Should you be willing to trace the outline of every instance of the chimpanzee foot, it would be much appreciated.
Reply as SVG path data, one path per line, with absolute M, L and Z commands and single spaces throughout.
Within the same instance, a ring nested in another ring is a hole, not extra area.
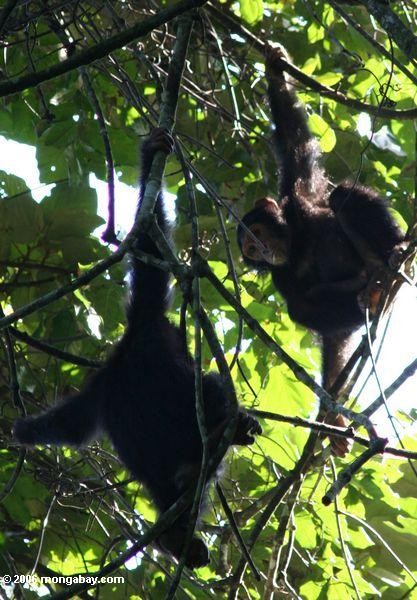
M 249 445 L 253 444 L 255 440 L 255 436 L 262 433 L 262 428 L 257 420 L 251 416 L 247 413 L 242 411 L 243 412 L 239 412 L 237 425 L 235 433 L 232 444 L 239 445 Z
M 335 436 L 329 436 L 330 445 L 333 456 L 334 455 L 341 458 L 345 457 L 347 453 L 349 453 L 352 447 L 352 440 L 348 438 Z M 330 413 L 325 419 L 325 423 L 326 423 L 340 427 L 348 427 L 348 422 L 343 415 Z
M 373 316 L 376 314 L 379 303 L 384 290 L 384 284 L 382 279 L 378 277 L 373 277 L 369 282 L 365 289 L 360 292 L 357 297 L 359 306 L 363 313 L 365 313 L 366 309 L 369 309 L 370 315 Z
M 173 556 L 178 560 L 180 560 L 183 548 L 186 529 L 182 527 L 176 527 L 174 526 L 162 534 L 158 540 L 158 544 L 163 551 Z M 185 564 L 188 568 L 193 569 L 202 567 L 206 565 L 210 562 L 210 555 L 207 547 L 203 541 L 197 537 L 193 537 L 190 542 L 187 553 Z
M 158 127 L 153 129 L 144 144 L 146 144 L 146 151 L 152 154 L 156 153 L 157 151 L 161 151 L 169 155 L 173 150 L 174 146 L 174 141 L 172 135 L 167 129 Z

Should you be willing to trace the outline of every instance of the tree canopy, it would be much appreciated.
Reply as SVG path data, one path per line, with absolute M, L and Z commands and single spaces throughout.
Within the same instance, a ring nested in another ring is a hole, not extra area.
M 417 11 L 412 1 L 258 0 L 214 1 L 96 0 L 4 1 L 0 10 L 1 55 L 0 60 L 0 135 L 35 147 L 40 180 L 46 191 L 41 201 L 35 200 L 23 177 L 0 171 L 1 400 L 0 517 L 0 595 L 26 599 L 49 593 L 51 597 L 202 598 L 400 599 L 417 597 L 417 469 L 417 443 L 411 433 L 416 409 L 395 404 L 395 393 L 415 375 L 417 360 L 402 364 L 397 378 L 386 382 L 373 398 L 352 389 L 369 363 L 370 350 L 366 333 L 344 378 L 350 382 L 336 401 L 354 411 L 356 431 L 340 433 L 355 438 L 351 454 L 343 459 L 331 458 L 324 434 L 331 430 L 316 421 L 319 399 L 328 407 L 329 398 L 320 386 L 320 350 L 316 336 L 290 320 L 284 301 L 274 290 L 269 277 L 258 277 L 241 262 L 235 234 L 237 221 L 260 197 L 276 195 L 278 175 L 272 148 L 263 54 L 265 42 L 281 43 L 292 58 L 286 67 L 307 110 L 310 128 L 319 141 L 326 170 L 335 182 L 348 178 L 375 188 L 389 200 L 390 207 L 414 248 L 416 239 L 416 155 Z M 167 159 L 163 182 L 176 214 L 175 236 L 177 255 L 168 265 L 177 281 L 170 319 L 185 326 L 189 347 L 203 371 L 219 369 L 225 382 L 232 381 L 238 402 L 262 418 L 263 433 L 252 447 L 228 451 L 219 488 L 212 487 L 199 528 L 211 549 L 211 565 L 193 572 L 183 571 L 153 545 L 160 522 L 144 486 L 133 480 L 105 438 L 83 449 L 46 447 L 20 449 L 10 435 L 17 417 L 38 412 L 81 385 L 91 371 L 100 367 L 125 329 L 126 255 L 133 232 L 119 231 L 117 215 L 128 209 L 116 181 L 137 186 L 139 144 L 160 119 L 166 96 L 164 89 L 181 18 L 194 20 L 173 127 L 177 151 Z M 374 412 L 386 403 L 398 435 L 387 445 L 382 436 L 370 441 L 365 427 Z M 107 183 L 108 215 L 98 214 L 97 192 L 91 185 L 91 174 Z M 190 304 L 182 284 L 191 273 L 198 288 L 197 301 Z M 379 377 L 378 362 L 369 377 Z M 90 579 L 108 575 L 107 583 Z

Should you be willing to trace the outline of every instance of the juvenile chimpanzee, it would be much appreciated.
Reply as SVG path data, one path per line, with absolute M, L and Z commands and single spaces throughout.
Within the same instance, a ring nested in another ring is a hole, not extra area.
M 131 295 L 127 315 L 127 329 L 104 367 L 87 382 L 82 390 L 39 416 L 16 421 L 14 432 L 15 438 L 25 445 L 43 444 L 72 445 L 78 446 L 86 443 L 101 431 L 108 434 L 119 456 L 137 479 L 145 484 L 159 510 L 164 512 L 191 486 L 195 485 L 201 463 L 202 445 L 196 417 L 193 360 L 185 351 L 178 328 L 171 324 L 165 315 L 169 302 L 169 273 L 139 261 L 133 253 L 131 260 Z M 210 447 L 216 447 L 226 426 L 230 412 L 218 375 L 211 373 L 203 376 L 203 396 Z M 172 138 L 165 130 L 155 129 L 142 148 L 142 168 L 139 209 L 154 154 L 159 150 L 169 153 L 172 148 Z M 163 550 L 178 558 L 181 553 L 189 517 L 187 511 L 159 538 L 158 543 Z M 239 410 L 236 432 L 232 444 L 248 445 L 254 442 L 254 434 L 262 432 L 259 423 L 243 411 Z M 187 567 L 194 568 L 207 564 L 209 560 L 208 549 L 200 538 L 193 537 L 186 560 Z M 163 195 L 159 193 L 155 209 L 159 226 L 170 241 L 170 227 L 165 216 Z M 148 235 L 142 233 L 137 236 L 136 249 L 160 257 L 158 250 Z
M 346 362 L 346 350 L 353 331 L 364 323 L 364 314 L 361 308 L 364 292 L 378 269 L 386 267 L 393 252 L 400 248 L 404 236 L 390 215 L 385 201 L 369 188 L 346 182 L 331 190 L 328 179 L 319 163 L 320 154 L 317 143 L 309 130 L 303 107 L 299 103 L 291 85 L 285 79 L 281 57 L 286 58 L 282 50 L 268 46 L 266 53 L 266 70 L 270 106 L 275 127 L 273 137 L 282 169 L 279 202 L 269 197 L 256 201 L 255 208 L 244 216 L 237 232 L 239 245 L 245 262 L 260 271 L 270 271 L 276 288 L 286 300 L 290 318 L 320 334 L 322 338 L 323 386 L 328 389 Z M 343 455 L 347 447 L 344 441 L 331 440 L 335 454 Z M 343 425 L 343 419 L 338 416 L 337 423 Z

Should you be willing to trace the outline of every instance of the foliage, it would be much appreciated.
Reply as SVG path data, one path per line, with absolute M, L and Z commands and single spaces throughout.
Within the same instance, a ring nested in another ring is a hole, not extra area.
M 368 117 L 374 137 L 368 140 L 357 126 L 366 119 L 366 104 L 402 111 L 415 109 L 417 69 L 394 45 L 363 6 L 344 6 L 356 25 L 346 24 L 334 2 L 291 0 L 280 1 L 242 0 L 203 8 L 196 22 L 181 93 L 175 131 L 192 174 L 197 198 L 202 253 L 230 292 L 237 292 L 226 259 L 229 244 L 239 283 L 241 304 L 310 376 L 318 377 L 320 357 L 315 336 L 290 321 L 284 304 L 267 279 L 257 278 L 239 262 L 232 212 L 242 216 L 257 198 L 275 193 L 277 175 L 271 147 L 260 44 L 263 40 L 278 41 L 289 51 L 295 65 L 313 80 L 364 103 L 363 113 L 297 82 L 300 100 L 306 104 L 311 128 L 320 141 L 324 164 L 334 180 L 354 177 L 386 194 L 402 223 L 413 226 L 415 183 L 415 136 L 413 119 Z M 320 501 L 343 461 L 329 460 L 318 441 L 317 458 L 298 485 L 295 479 L 283 501 L 276 506 L 250 553 L 263 576 L 258 582 L 248 569 L 236 598 L 401 598 L 417 596 L 416 475 L 407 461 L 386 455 L 367 462 L 329 508 Z M 105 222 L 97 213 L 97 193 L 88 185 L 91 172 L 104 181 L 107 175 L 103 134 L 80 68 L 2 98 L 0 135 L 35 146 L 41 182 L 55 187 L 37 203 L 22 178 L 0 171 L 0 271 L 3 309 L 6 314 L 65 284 L 114 251 L 99 239 L 95 230 Z M 33 572 L 39 577 L 93 573 L 128 547 L 157 517 L 144 488 L 130 479 L 105 440 L 81 450 L 48 448 L 29 450 L 22 468 L 18 449 L 10 440 L 11 425 L 22 409 L 13 403 L 13 377 L 6 343 L 2 343 L 0 432 L 3 443 L 0 458 L 0 575 Z M 124 327 L 125 267 L 120 262 L 85 286 L 14 323 L 17 330 L 73 355 L 74 361 L 64 360 L 12 337 L 21 400 L 28 412 L 36 412 L 83 382 L 89 371 L 74 359 L 104 360 Z M 175 28 L 171 21 L 85 68 L 102 111 L 118 180 L 133 186 L 137 179 L 137 141 L 157 122 L 161 88 L 170 58 Z M 0 28 L 5 50 L 0 57 L 2 77 L 13 82 L 22 75 L 46 70 L 65 58 L 65 50 L 80 52 L 149 17 L 157 3 L 162 10 L 170 2 L 150 3 L 143 1 L 19 3 Z M 318 408 L 313 392 L 245 326 L 240 338 L 241 317 L 207 280 L 202 280 L 202 303 L 214 325 L 232 372 L 238 398 L 248 408 L 313 419 Z M 243 537 L 247 540 L 272 494 L 297 465 L 310 431 L 270 419 L 263 423 L 264 433 L 252 448 L 230 451 L 222 483 Z M 177 598 L 227 598 L 241 555 L 213 490 L 201 528 L 212 549 L 211 566 L 182 578 Z M 125 582 L 100 585 L 99 597 L 164 598 L 176 566 L 151 546 L 115 574 L 125 576 Z M 187 256 L 191 247 L 189 202 L 181 163 L 172 155 L 166 171 L 166 189 L 177 196 L 177 245 L 180 258 Z M 417 19 L 415 11 L 401 1 L 395 10 L 404 22 Z M 182 292 L 178 289 L 170 317 L 178 321 Z M 204 341 L 204 369 L 215 368 L 208 346 Z M 39 579 L 24 592 L 26 598 L 38 597 Z M 397 416 L 406 425 L 414 420 L 406 408 Z M 234 17 L 238 29 L 221 16 L 221 11 Z M 413 438 L 402 440 L 408 449 L 417 450 Z M 190 340 L 194 330 L 191 312 L 187 319 Z M 123 198 L 116 193 L 117 210 L 123 210 Z M 61 591 L 65 586 L 52 584 L 49 591 Z M 352 460 L 362 449 L 355 444 Z

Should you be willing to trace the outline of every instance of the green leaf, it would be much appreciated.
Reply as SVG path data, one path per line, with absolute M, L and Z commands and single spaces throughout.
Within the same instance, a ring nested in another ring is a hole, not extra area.
M 35 241 L 40 234 L 44 225 L 43 210 L 29 195 L 23 194 L 14 198 L 0 199 L 0 237 L 4 236 L 9 242 L 28 244 Z
M 320 147 L 323 152 L 327 153 L 332 151 L 336 143 L 336 135 L 334 131 L 328 124 L 325 120 L 316 113 L 309 116 L 309 125 L 311 129 L 313 134 L 319 139 Z
M 241 15 L 244 20 L 249 23 L 253 24 L 261 20 L 263 16 L 263 0 L 239 0 L 240 10 Z
M 312 23 L 308 28 L 307 32 L 309 44 L 313 44 L 324 39 L 324 31 L 323 27 L 320 26 L 315 23 Z

